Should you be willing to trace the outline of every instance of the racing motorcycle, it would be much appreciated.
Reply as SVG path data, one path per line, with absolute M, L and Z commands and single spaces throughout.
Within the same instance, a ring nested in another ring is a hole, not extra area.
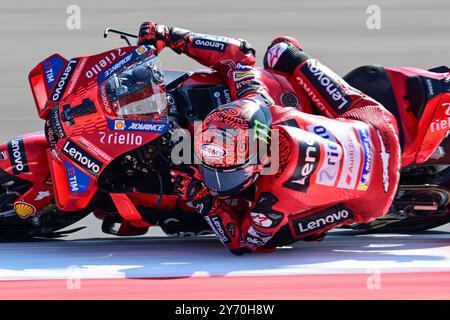
M 188 127 L 196 120 L 202 119 L 212 110 L 220 105 L 231 102 L 229 91 L 220 76 L 212 70 L 204 69 L 193 72 L 161 70 L 161 65 L 151 46 L 132 46 L 128 38 L 134 35 L 108 28 L 104 34 L 117 33 L 129 46 L 108 51 L 96 55 L 67 59 L 55 53 L 41 62 L 28 74 L 39 117 L 45 121 L 45 130 L 15 138 L 0 146 L 0 237 L 54 237 L 79 230 L 59 231 L 93 212 L 102 221 L 102 231 L 116 235 L 138 235 L 146 233 L 151 225 L 158 225 L 168 234 L 180 236 L 206 234 L 210 233 L 209 226 L 187 205 L 178 201 L 173 193 L 169 173 L 170 166 L 171 134 L 178 126 Z M 448 211 L 450 196 L 450 162 L 447 132 L 450 127 L 450 85 L 449 68 L 443 67 L 426 70 L 411 68 L 389 68 L 378 66 L 363 66 L 348 73 L 344 79 L 352 85 L 380 102 L 396 116 L 399 122 L 402 157 L 401 185 L 388 215 L 370 223 L 351 226 L 358 230 L 382 232 L 407 232 L 425 230 L 450 222 Z M 297 108 L 305 112 L 314 113 L 306 94 L 293 84 L 294 80 L 281 71 L 260 68 L 260 72 L 270 94 L 278 105 Z M 167 94 L 161 93 L 156 85 L 144 95 L 138 104 L 127 103 L 127 108 L 121 108 L 119 82 L 130 78 L 133 72 L 142 77 L 150 77 L 155 84 L 165 83 Z

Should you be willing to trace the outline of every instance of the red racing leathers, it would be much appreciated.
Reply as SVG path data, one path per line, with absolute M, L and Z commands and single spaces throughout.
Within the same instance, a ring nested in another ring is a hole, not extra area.
M 279 168 L 276 174 L 261 176 L 255 183 L 255 192 L 249 209 L 243 215 L 232 209 L 225 201 L 212 197 L 205 186 L 196 189 L 193 203 L 202 204 L 197 206 L 221 241 L 235 253 L 254 251 L 260 247 L 286 244 L 299 239 L 318 239 L 330 229 L 343 224 L 368 222 L 384 215 L 389 208 L 396 192 L 399 179 L 400 150 L 396 120 L 382 105 L 350 86 L 336 74 L 301 50 L 295 40 L 284 38 L 275 39 L 265 56 L 265 67 L 280 70 L 289 74 L 308 95 L 312 103 L 323 116 L 306 114 L 294 109 L 274 105 L 254 66 L 255 62 L 254 52 L 244 40 L 200 34 L 172 27 L 158 37 L 177 52 L 186 54 L 204 65 L 220 72 L 228 84 L 234 104 L 241 105 L 255 103 L 269 108 L 273 118 L 273 134 L 279 134 Z M 177 192 L 186 200 L 191 200 L 186 189 L 195 178 L 182 172 L 178 172 L 182 179 Z M 207 198 L 208 206 L 201 202 Z

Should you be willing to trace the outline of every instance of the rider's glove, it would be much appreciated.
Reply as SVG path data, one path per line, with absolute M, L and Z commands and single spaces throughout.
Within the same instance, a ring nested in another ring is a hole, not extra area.
M 174 184 L 175 194 L 181 199 L 185 201 L 203 215 L 207 215 L 217 208 L 217 202 L 211 194 L 209 190 L 198 178 L 198 171 L 192 167 L 188 167 L 186 168 L 181 168 L 171 171 L 172 180 Z
M 165 47 L 168 42 L 169 36 L 169 29 L 167 26 L 153 22 L 145 22 L 141 24 L 138 37 L 138 45 L 153 45 L 156 49 L 156 53 L 159 53 Z

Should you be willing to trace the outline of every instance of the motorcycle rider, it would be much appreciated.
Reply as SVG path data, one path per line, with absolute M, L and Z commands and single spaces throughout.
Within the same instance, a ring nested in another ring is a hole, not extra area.
M 264 57 L 264 66 L 290 74 L 307 94 L 321 116 L 302 113 L 294 108 L 275 106 L 255 67 L 255 52 L 245 40 L 196 33 L 186 30 L 148 22 L 141 25 L 138 44 L 155 44 L 158 52 L 168 45 L 177 53 L 184 53 L 204 65 L 218 71 L 227 82 L 233 102 L 222 106 L 212 112 L 203 122 L 200 138 L 195 140 L 195 152 L 202 161 L 199 174 L 196 170 L 177 170 L 172 172 L 179 198 L 191 203 L 206 220 L 222 242 L 236 255 L 290 243 L 300 239 L 306 240 L 321 239 L 328 230 L 343 224 L 367 222 L 385 215 L 393 200 L 399 180 L 400 150 L 396 120 L 382 105 L 349 85 L 335 73 L 305 53 L 295 39 L 288 37 L 277 38 L 271 43 Z M 251 141 L 259 140 L 270 146 L 275 136 L 278 140 L 279 170 L 274 174 L 261 176 L 262 170 L 270 164 L 270 157 L 261 155 L 259 148 L 250 148 Z M 225 199 L 235 195 L 247 196 L 252 200 L 250 207 L 242 212 L 232 209 Z

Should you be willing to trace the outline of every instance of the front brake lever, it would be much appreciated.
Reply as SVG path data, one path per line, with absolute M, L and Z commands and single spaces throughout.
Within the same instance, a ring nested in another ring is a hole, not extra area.
M 128 46 L 132 46 L 132 45 L 128 38 L 130 37 L 133 38 L 137 39 L 138 37 L 138 35 L 133 34 L 110 28 L 106 28 L 104 31 L 104 38 L 107 38 L 109 34 L 110 33 L 114 33 L 120 35 L 120 38 L 124 40 L 127 44 Z M 154 50 L 156 49 L 154 45 L 150 45 L 152 51 L 156 51 Z

